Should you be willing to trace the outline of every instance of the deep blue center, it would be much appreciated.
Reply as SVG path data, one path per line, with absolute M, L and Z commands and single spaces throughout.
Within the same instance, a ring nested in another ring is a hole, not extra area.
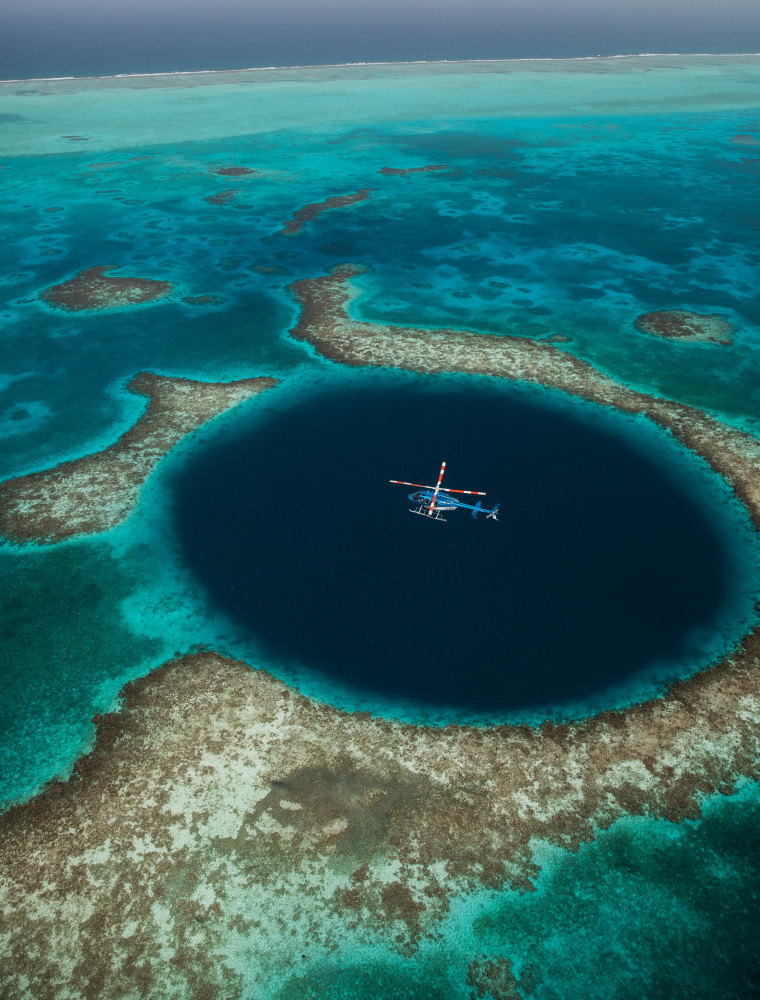
M 246 430 L 195 455 L 175 480 L 176 518 L 185 557 L 216 606 L 251 633 L 268 659 L 307 665 L 344 684 L 390 700 L 451 707 L 490 716 L 539 705 L 576 703 L 634 678 L 654 662 L 677 662 L 688 654 L 695 629 L 709 627 L 727 593 L 728 562 L 720 539 L 693 497 L 694 485 L 678 471 L 689 464 L 660 432 L 640 431 L 620 417 L 590 414 L 582 407 L 547 405 L 526 393 L 418 379 L 390 387 L 370 378 L 367 383 L 312 396 L 262 420 L 254 414 Z M 446 523 L 409 514 L 408 488 L 388 484 L 389 478 L 434 484 L 442 459 L 448 460 L 444 483 L 452 488 L 487 490 L 486 503 L 502 503 L 498 523 L 460 509 L 446 514 Z

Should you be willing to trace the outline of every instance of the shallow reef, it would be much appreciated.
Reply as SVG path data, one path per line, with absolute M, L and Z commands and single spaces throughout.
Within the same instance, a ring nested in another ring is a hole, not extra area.
M 636 320 L 635 325 L 638 330 L 668 339 L 673 339 L 689 343 L 715 343 L 729 346 L 732 342 L 733 326 L 725 317 L 719 314 L 703 314 L 677 309 L 651 312 L 641 315 Z
M 65 282 L 49 287 L 41 293 L 40 298 L 50 306 L 70 312 L 89 310 L 97 311 L 153 302 L 167 297 L 173 290 L 172 282 L 136 277 L 112 277 L 107 274 L 116 266 L 96 266 L 85 270 Z
M 125 520 L 138 502 L 142 487 L 160 460 L 184 437 L 208 421 L 275 384 L 275 379 L 263 377 L 227 383 L 207 383 L 146 372 L 134 377 L 126 387 L 133 393 L 148 397 L 148 407 L 139 420 L 111 445 L 102 451 L 60 464 L 53 468 L 0 482 L 0 534 L 14 543 L 53 543 L 82 534 L 105 531 Z
M 666 697 L 573 724 L 422 727 L 345 712 L 307 699 L 261 670 L 205 650 L 174 660 L 125 688 L 122 711 L 97 718 L 97 741 L 93 753 L 78 760 L 71 778 L 0 817 L 4 849 L 0 870 L 0 896 L 4 913 L 13 913 L 0 980 L 8 997 L 157 995 L 157 989 L 222 997 L 253 995 L 244 986 L 241 964 L 274 978 L 286 967 L 337 947 L 346 933 L 384 944 L 409 957 L 435 935 L 456 894 L 485 887 L 530 892 L 539 870 L 532 847 L 539 840 L 573 850 L 626 813 L 678 821 L 699 815 L 702 795 L 731 791 L 740 775 L 756 776 L 760 742 L 760 643 L 754 635 L 728 661 L 670 689 Z M 473 956 L 467 979 L 476 991 L 518 987 L 510 967 Z
M 309 204 L 295 211 L 292 218 L 285 223 L 279 234 L 289 236 L 294 235 L 301 231 L 306 222 L 311 221 L 326 211 L 350 206 L 366 200 L 371 196 L 372 188 L 365 188 L 347 195 L 329 197 L 321 202 Z
M 446 165 L 427 165 L 421 167 L 399 168 L 394 168 L 385 166 L 378 171 L 381 174 L 387 176 L 408 176 L 413 174 L 437 171 L 452 169 Z
M 204 200 L 208 203 L 214 205 L 222 205 L 227 204 L 235 200 L 239 192 L 233 189 L 229 189 L 207 196 Z
M 214 168 L 210 171 L 213 173 L 220 176 L 225 176 L 240 177 L 253 175 L 258 172 L 254 169 L 249 167 L 237 165 L 231 165 L 229 166 L 222 166 Z

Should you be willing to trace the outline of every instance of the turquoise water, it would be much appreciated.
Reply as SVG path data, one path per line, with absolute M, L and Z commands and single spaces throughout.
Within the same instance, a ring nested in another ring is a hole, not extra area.
M 756 889 L 760 876 L 760 859 L 755 832 L 760 815 L 757 788 L 746 785 L 736 797 L 710 802 L 702 819 L 677 825 L 640 818 L 621 820 L 575 854 L 552 848 L 541 854 L 536 891 L 527 893 L 485 893 L 462 898 L 453 905 L 440 940 L 425 942 L 414 959 L 382 959 L 370 947 L 309 964 L 309 976 L 284 973 L 282 986 L 268 994 L 281 1000 L 295 996 L 349 1000 L 356 997 L 468 998 L 478 995 L 463 986 L 473 957 L 483 964 L 507 958 L 523 989 L 512 996 L 555 1000 L 606 1000 L 610 998 L 665 1000 L 720 997 L 726 1000 L 749 1000 L 757 995 L 760 979 L 756 942 L 760 914 Z
M 283 386 L 215 423 L 163 464 L 132 520 L 105 536 L 37 550 L 0 549 L 0 615 L 5 663 L 0 776 L 3 801 L 23 798 L 66 769 L 92 736 L 91 714 L 109 708 L 122 683 L 200 641 L 260 663 L 259 650 L 223 615 L 206 607 L 203 590 L 184 567 L 167 519 L 171 471 L 272 409 L 355 378 L 286 336 L 297 314 L 286 285 L 347 260 L 367 265 L 356 315 L 379 321 L 570 339 L 562 346 L 629 385 L 697 405 L 736 425 L 755 430 L 760 419 L 757 184 L 760 171 L 760 58 L 705 58 L 358 68 L 58 83 L 27 82 L 0 86 L 2 242 L 0 372 L 0 477 L 16 475 L 105 447 L 139 416 L 144 403 L 123 391 L 131 375 L 144 369 L 211 380 L 275 374 Z M 604 964 L 613 996 L 669 996 L 706 995 L 745 996 L 749 964 L 740 944 L 758 885 L 756 859 L 744 845 L 757 805 L 749 796 L 715 807 L 722 819 L 678 827 L 636 820 L 616 827 L 576 858 L 561 858 L 526 903 L 494 902 L 482 932 L 484 953 L 504 953 L 510 933 L 521 939 L 516 954 L 548 971 L 535 996 L 585 995 L 556 986 L 566 963 L 581 915 L 596 921 L 610 885 L 620 885 L 619 908 L 603 918 L 639 935 L 620 933 Z M 122 274 L 172 280 L 178 291 L 170 301 L 139 309 L 67 316 L 37 301 L 39 291 L 89 266 L 116 264 Z M 757 550 L 736 508 L 716 521 L 743 579 L 717 633 L 697 636 L 692 669 L 735 640 L 749 620 L 758 588 Z M 660 307 L 722 313 L 736 325 L 732 346 L 672 344 L 634 331 L 635 316 Z M 326 213 L 289 239 L 276 233 L 299 206 L 372 186 L 372 199 L 347 210 Z M 682 964 L 663 968 L 658 902 L 674 890 L 659 857 L 677 857 L 681 907 L 671 913 L 669 946 Z M 346 704 L 347 692 L 302 665 L 269 664 L 314 694 Z M 379 169 L 444 164 L 448 171 L 384 177 Z M 720 933 L 721 964 L 688 949 Z M 558 925 L 557 938 L 528 947 L 529 927 Z M 256 169 L 249 177 L 220 177 L 211 171 L 231 163 Z M 710 905 L 700 896 L 702 871 L 712 865 Z M 329 966 L 324 975 L 335 995 L 358 995 L 340 986 Z M 225 206 L 204 200 L 227 188 L 238 192 Z M 714 481 L 715 507 L 725 510 L 725 491 Z M 649 858 L 642 870 L 630 872 L 631 855 Z M 716 995 L 728 962 L 738 971 Z M 182 298 L 213 295 L 211 304 L 191 305 Z M 589 931 L 588 956 L 605 937 Z M 378 375 L 391 387 L 402 376 Z

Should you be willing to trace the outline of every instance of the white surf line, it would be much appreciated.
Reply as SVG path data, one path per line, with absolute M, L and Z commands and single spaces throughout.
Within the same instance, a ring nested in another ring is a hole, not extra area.
M 647 58 L 721 58 L 758 57 L 760 52 L 717 53 L 705 52 L 678 52 L 662 53 L 644 52 L 601 55 L 555 57 L 519 57 L 423 60 L 377 61 L 363 61 L 326 64 L 292 64 L 257 66 L 224 69 L 220 68 L 126 73 L 117 73 L 108 75 L 62 76 L 57 77 L 0 79 L 0 84 L 101 80 L 131 79 L 197 75 L 229 74 L 305 70 L 334 69 L 357 67 L 410 66 L 423 65 L 461 65 L 515 63 L 529 63 L 595 61 Z

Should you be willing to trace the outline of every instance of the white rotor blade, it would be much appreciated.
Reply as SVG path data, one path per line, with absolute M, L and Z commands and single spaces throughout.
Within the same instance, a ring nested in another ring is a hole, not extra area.
M 438 493 L 441 488 L 441 482 L 445 471 L 446 463 L 447 462 L 443 461 L 436 486 L 428 510 L 428 516 L 432 516 L 433 511 Z

